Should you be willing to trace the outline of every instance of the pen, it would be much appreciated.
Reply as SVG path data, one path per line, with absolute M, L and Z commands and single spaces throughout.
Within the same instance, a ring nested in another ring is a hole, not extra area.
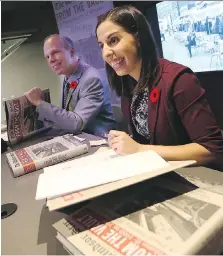
M 110 137 L 110 139 L 114 137 L 115 137 L 115 136 L 108 133 L 104 133 L 106 134 L 101 134 L 101 138 L 102 136 L 103 138 L 108 140 Z M 127 134 L 132 138 L 133 138 L 133 135 Z

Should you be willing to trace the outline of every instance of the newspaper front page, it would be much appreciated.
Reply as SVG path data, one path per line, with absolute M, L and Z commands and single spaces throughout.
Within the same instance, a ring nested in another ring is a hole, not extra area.
M 57 232 L 72 244 L 75 249 L 86 255 L 138 255 L 184 254 L 219 254 L 223 249 L 223 196 L 206 190 L 195 187 L 184 193 L 182 192 L 182 184 L 175 186 L 170 182 L 164 181 L 160 183 L 157 178 L 157 183 L 150 186 L 146 183 L 139 186 L 126 189 L 108 195 L 90 204 L 75 212 L 68 217 L 61 220 L 53 225 Z
M 5 106 L 7 126 L 8 138 L 10 144 L 15 144 L 39 132 L 49 129 L 49 127 L 44 127 L 44 123 L 38 119 L 39 114 L 36 107 L 29 102 L 25 96 L 20 97 L 5 101 Z M 50 94 L 49 89 L 45 89 L 47 90 L 43 90 L 43 100 L 50 103 Z
M 88 145 L 83 143 L 78 140 L 71 134 L 66 134 L 44 142 L 24 148 L 16 150 L 16 151 L 6 154 L 7 160 L 12 170 L 15 177 L 52 165 L 66 160 L 71 158 L 88 152 Z

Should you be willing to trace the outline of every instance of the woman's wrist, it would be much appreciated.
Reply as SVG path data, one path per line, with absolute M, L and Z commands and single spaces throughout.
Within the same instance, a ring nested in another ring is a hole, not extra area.
M 150 145 L 146 145 L 138 143 L 137 144 L 137 152 L 141 152 L 146 151 L 150 149 Z

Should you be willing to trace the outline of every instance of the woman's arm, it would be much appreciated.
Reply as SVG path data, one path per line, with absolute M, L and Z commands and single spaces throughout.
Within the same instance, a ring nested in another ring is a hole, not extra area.
M 216 158 L 216 154 L 212 153 L 209 151 L 204 147 L 196 143 L 191 143 L 189 144 L 174 146 L 170 146 L 150 145 L 141 145 L 143 144 L 138 145 L 138 152 L 149 150 L 152 150 L 159 154 L 161 157 L 168 161 L 192 160 L 197 160 L 197 165 L 202 165 L 207 164 L 215 160 Z
M 197 161 L 197 165 L 202 165 L 207 164 L 211 162 L 216 159 L 216 155 L 207 150 L 206 148 L 196 143 L 192 143 L 183 145 L 173 146 L 149 145 L 140 144 L 133 140 L 129 135 L 124 132 L 113 130 L 109 134 L 109 138 L 108 142 L 112 149 L 116 151 L 119 154 L 123 155 L 150 150 L 152 150 L 159 154 L 163 158 L 167 161 L 195 160 Z
M 178 116 L 180 116 L 182 123 L 191 141 L 192 142 L 184 145 L 169 146 L 155 145 L 143 145 L 138 143 L 125 133 L 118 131 L 110 131 L 109 145 L 118 153 L 123 155 L 151 149 L 151 150 L 155 151 L 166 160 L 196 160 L 198 165 L 208 164 L 218 159 L 223 159 L 223 138 L 220 129 L 216 123 L 215 118 L 207 101 L 204 95 L 204 91 L 201 87 L 195 75 L 189 72 L 181 75 L 172 87 L 171 99 Z

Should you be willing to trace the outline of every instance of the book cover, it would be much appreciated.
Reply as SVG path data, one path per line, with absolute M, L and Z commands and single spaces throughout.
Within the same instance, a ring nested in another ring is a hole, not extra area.
M 28 138 L 33 135 L 48 129 L 52 127 L 44 127 L 44 123 L 42 121 L 38 120 L 39 114 L 36 106 L 32 105 L 25 96 L 15 98 L 11 99 L 4 102 L 6 115 L 7 131 L 9 143 L 13 145 L 22 141 Z M 42 90 L 42 96 L 43 100 L 50 103 L 51 102 L 49 89 Z
M 84 154 L 88 152 L 88 145 L 83 142 L 81 142 L 75 138 L 72 134 L 67 134 L 65 135 L 56 137 L 50 140 L 35 144 L 28 147 L 19 149 L 6 154 L 7 160 L 11 169 L 13 173 L 14 177 L 17 177 L 48 166 L 64 161 L 73 157 L 78 156 Z

